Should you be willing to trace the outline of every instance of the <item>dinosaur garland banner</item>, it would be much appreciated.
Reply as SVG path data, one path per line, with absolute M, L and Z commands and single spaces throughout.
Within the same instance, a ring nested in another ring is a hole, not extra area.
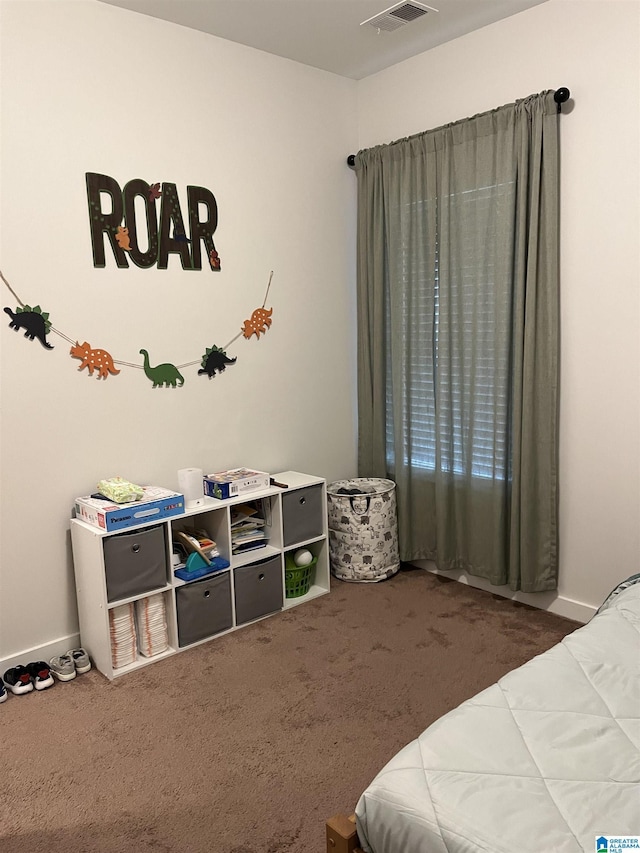
M 218 209 L 215 197 L 210 190 L 199 186 L 187 186 L 187 232 L 176 185 L 170 182 L 156 182 L 151 184 L 139 178 L 128 181 L 122 189 L 113 177 L 88 171 L 85 175 L 94 268 L 106 267 L 105 239 L 110 248 L 118 268 L 129 268 L 129 260 L 140 268 L 149 268 L 156 265 L 158 269 L 167 269 L 170 254 L 178 254 L 183 270 L 202 270 L 202 243 L 211 270 L 216 272 L 221 270 L 221 262 L 212 237 L 218 225 Z M 139 228 L 136 206 L 137 198 L 143 201 L 147 250 L 140 249 Z M 103 201 L 108 199 L 110 210 L 103 210 Z M 201 210 L 207 211 L 205 217 L 200 219 Z
M 223 347 L 214 345 L 207 347 L 199 360 L 176 366 L 170 363 L 151 365 L 148 351 L 143 348 L 139 350 L 144 359 L 142 365 L 115 360 L 107 350 L 94 348 L 86 341 L 81 344 L 52 326 L 48 312 L 43 312 L 40 306 L 32 307 L 23 303 L 0 270 L 0 277 L 19 304 L 15 312 L 8 307 L 3 308 L 10 318 L 9 328 L 18 331 L 25 328 L 24 336 L 31 341 L 38 339 L 44 348 L 51 350 L 55 348 L 45 338 L 51 331 L 71 343 L 70 356 L 81 361 L 78 372 L 86 368 L 90 377 L 96 370 L 98 379 L 117 375 L 121 372 L 115 365 L 143 369 L 153 387 L 181 387 L 185 380 L 180 370 L 198 364 L 202 368 L 197 371 L 198 375 L 207 375 L 209 379 L 237 362 L 237 357 L 229 358 L 225 350 L 241 337 L 248 340 L 255 334 L 257 340 L 271 327 L 273 309 L 265 309 L 273 275 L 273 270 L 270 274 L 263 305 L 253 311 L 250 318 L 245 320 L 238 334 Z

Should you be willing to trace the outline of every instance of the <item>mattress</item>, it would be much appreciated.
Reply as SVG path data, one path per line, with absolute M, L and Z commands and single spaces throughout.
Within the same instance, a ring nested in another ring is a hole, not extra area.
M 592 620 L 548 651 L 532 659 L 434 723 L 387 764 L 362 795 L 355 810 L 358 834 L 365 853 L 541 853 L 578 853 L 595 851 L 598 836 L 640 836 L 640 584 L 636 575 L 613 591 Z

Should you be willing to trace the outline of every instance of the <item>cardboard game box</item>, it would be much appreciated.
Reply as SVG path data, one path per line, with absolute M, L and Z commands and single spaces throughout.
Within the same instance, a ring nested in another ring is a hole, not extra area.
M 141 500 L 123 504 L 117 504 L 109 500 L 90 496 L 75 498 L 75 513 L 77 518 L 104 531 L 112 532 L 145 523 L 184 514 L 185 510 L 184 495 L 159 487 L 143 486 L 144 495 Z
M 255 491 L 268 489 L 270 485 L 270 476 L 267 472 L 256 471 L 244 468 L 240 468 L 213 474 L 206 474 L 203 481 L 205 495 L 219 499 L 234 497 Z

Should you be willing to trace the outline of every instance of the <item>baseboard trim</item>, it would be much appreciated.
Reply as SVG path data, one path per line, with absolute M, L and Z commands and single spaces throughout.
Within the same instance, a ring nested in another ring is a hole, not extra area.
M 49 662 L 52 657 L 62 654 L 73 648 L 77 648 L 80 643 L 80 636 L 78 632 L 58 639 L 50 643 L 28 649 L 16 654 L 0 660 L 0 677 L 8 669 L 19 664 L 25 665 L 30 662 L 43 660 Z
M 574 621 L 585 624 L 593 617 L 597 608 L 561 595 L 556 592 L 540 593 L 530 593 L 514 592 L 505 586 L 495 586 L 485 579 L 469 575 L 462 570 L 440 571 L 431 561 L 417 560 L 410 563 L 433 574 L 448 578 L 511 600 L 544 610 Z

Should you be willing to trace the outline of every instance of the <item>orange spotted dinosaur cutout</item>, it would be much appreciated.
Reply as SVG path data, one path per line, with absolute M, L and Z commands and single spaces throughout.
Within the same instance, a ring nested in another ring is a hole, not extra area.
M 271 317 L 273 309 L 267 310 L 263 307 L 253 311 L 250 319 L 244 321 L 242 332 L 245 339 L 248 339 L 255 333 L 258 339 L 261 333 L 266 333 L 267 328 L 271 326 L 272 322 Z
M 73 358 L 78 358 L 82 360 L 79 370 L 87 367 L 90 375 L 93 375 L 94 368 L 98 370 L 98 378 L 107 378 L 109 374 L 117 375 L 120 371 L 116 369 L 111 355 L 103 349 L 92 349 L 86 340 L 81 346 L 76 340 L 76 345 L 71 347 L 70 353 Z

